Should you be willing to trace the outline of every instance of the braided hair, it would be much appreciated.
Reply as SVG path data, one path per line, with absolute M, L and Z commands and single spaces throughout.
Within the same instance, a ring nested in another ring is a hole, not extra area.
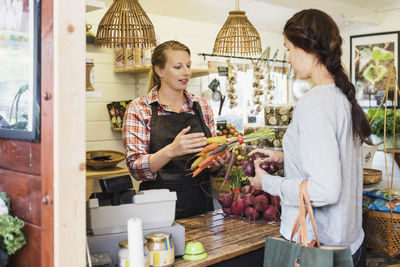
M 307 9 L 297 13 L 286 22 L 283 33 L 286 38 L 296 47 L 303 49 L 304 51 L 315 55 L 321 64 L 325 66 L 329 73 L 333 76 L 335 84 L 343 93 L 347 98 L 351 105 L 351 112 L 353 128 L 354 133 L 360 137 L 363 142 L 370 143 L 366 140 L 371 133 L 371 129 L 363 111 L 356 99 L 355 91 L 355 87 L 350 81 L 344 70 L 341 60 L 342 52 L 342 40 L 338 26 L 330 16 L 320 10 L 314 9 Z

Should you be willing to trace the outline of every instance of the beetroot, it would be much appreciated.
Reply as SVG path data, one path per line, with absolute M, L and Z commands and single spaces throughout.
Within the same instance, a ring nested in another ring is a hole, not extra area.
M 255 196 L 262 194 L 264 192 L 260 189 L 256 189 L 255 187 L 251 186 L 251 193 Z
M 238 216 L 242 217 L 244 212 L 245 208 L 244 204 L 243 199 L 239 198 L 234 202 L 233 203 L 231 207 L 232 214 Z
M 265 161 L 264 161 L 260 163 L 259 167 L 265 171 L 266 171 L 268 172 L 270 167 L 270 163 Z
M 274 205 L 270 205 L 263 213 L 264 218 L 268 221 L 276 221 L 278 220 L 277 213 L 277 209 Z
M 251 193 L 247 193 L 249 194 L 244 195 L 243 199 L 244 203 L 244 205 L 246 208 L 251 205 L 252 205 L 254 197 Z
M 219 195 L 217 199 L 219 203 L 220 203 L 223 208 L 230 208 L 233 202 L 233 199 L 231 194 L 223 193 L 219 194 Z
M 274 163 L 270 163 L 267 171 L 269 174 L 272 174 L 278 171 L 279 169 L 278 165 L 277 165 Z
M 257 160 L 258 158 L 262 158 L 261 159 L 266 157 L 267 156 L 259 152 L 255 152 L 257 153 L 252 154 L 251 158 L 253 162 L 254 161 Z
M 255 197 L 254 197 L 253 201 L 253 205 L 255 209 L 259 212 L 263 212 L 268 208 L 269 202 L 267 197 L 263 195 L 259 195 Z
M 233 214 L 232 213 L 231 208 L 226 208 L 222 207 L 222 209 L 224 213 L 224 214 L 229 215 Z
M 251 187 L 248 185 L 244 186 L 241 188 L 241 193 L 245 195 L 249 193 L 251 193 Z
M 253 162 L 249 159 L 242 159 L 241 162 L 241 164 L 243 167 L 249 163 Z
M 278 209 L 282 208 L 281 207 L 280 202 L 280 197 L 278 196 L 270 196 L 270 198 L 271 204 L 272 204 Z
M 259 217 L 259 213 L 252 207 L 250 206 L 245 209 L 245 213 L 246 217 L 253 221 L 257 220 Z
M 255 175 L 255 167 L 253 163 L 254 162 L 250 162 L 245 165 L 244 166 L 242 170 L 245 175 L 249 177 L 254 177 Z

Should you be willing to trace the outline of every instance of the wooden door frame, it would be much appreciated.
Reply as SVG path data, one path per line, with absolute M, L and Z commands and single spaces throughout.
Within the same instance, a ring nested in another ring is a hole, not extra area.
M 85 1 L 64 1 L 42 0 L 42 50 L 41 127 L 42 133 L 41 148 L 42 204 L 42 235 L 41 266 L 86 266 L 85 254 L 86 250 L 85 177 L 85 36 Z

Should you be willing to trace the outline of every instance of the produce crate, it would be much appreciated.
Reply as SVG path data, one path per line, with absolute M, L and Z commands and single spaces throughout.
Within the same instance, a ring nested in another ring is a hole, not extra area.
M 226 193 L 230 193 L 230 182 L 228 181 L 221 187 L 222 184 L 224 179 L 223 177 L 212 177 L 211 180 L 211 187 L 213 191 L 218 191 Z
M 400 254 L 400 214 L 376 211 L 368 211 L 367 215 L 366 230 L 366 247 L 377 251 L 382 252 L 390 256 L 390 257 L 394 257 Z

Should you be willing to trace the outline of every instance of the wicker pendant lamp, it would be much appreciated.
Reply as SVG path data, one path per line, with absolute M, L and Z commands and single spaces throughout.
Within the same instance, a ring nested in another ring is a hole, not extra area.
M 114 46 L 125 47 L 129 46 L 136 47 L 151 47 L 156 46 L 156 41 L 154 28 L 152 23 L 139 3 L 138 0 L 115 0 L 112 4 L 101 20 L 97 30 L 95 46 L 104 47 L 116 47 Z
M 259 35 L 257 31 L 254 27 L 250 22 L 245 14 L 245 11 L 239 11 L 239 0 L 236 0 L 236 11 L 230 11 L 227 19 L 223 26 L 219 32 L 215 41 L 213 52 L 213 54 L 227 56 L 256 56 L 262 52 L 261 40 Z

